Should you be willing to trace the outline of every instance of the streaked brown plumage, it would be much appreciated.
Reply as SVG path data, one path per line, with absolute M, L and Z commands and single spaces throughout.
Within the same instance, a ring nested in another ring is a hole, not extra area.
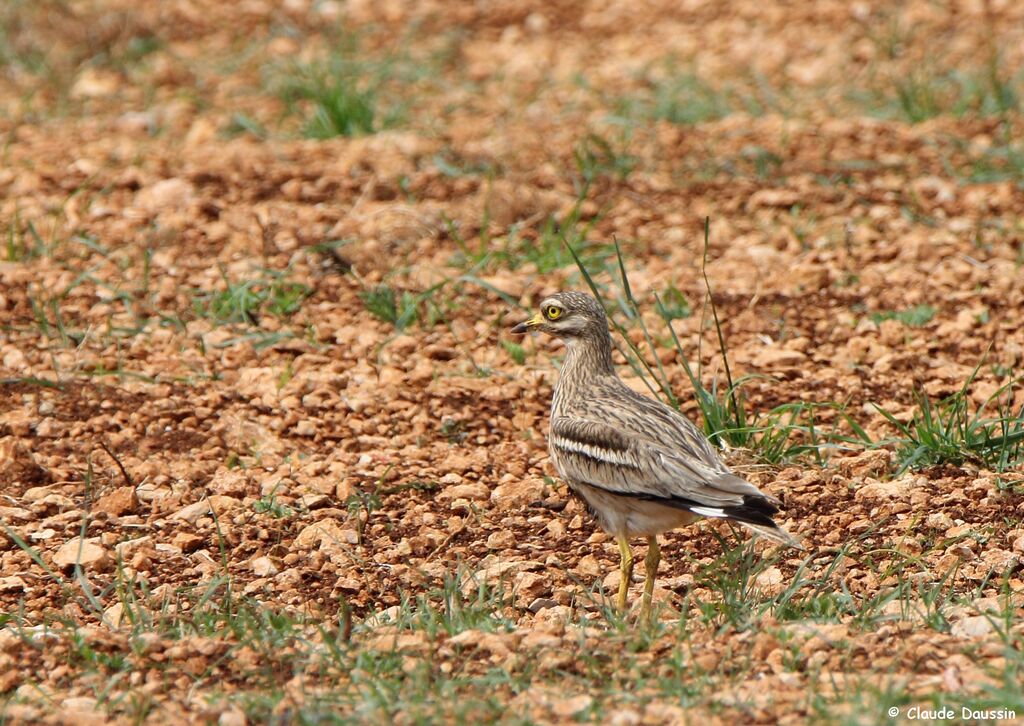
M 649 544 L 642 612 L 648 614 L 659 557 L 656 534 L 691 523 L 700 516 L 730 519 L 780 543 L 800 547 L 796 540 L 772 520 L 780 502 L 731 472 L 702 433 L 687 418 L 662 403 L 632 391 L 617 377 L 612 361 L 612 344 L 603 307 L 591 295 L 566 291 L 544 299 L 536 316 L 512 329 L 515 334 L 536 330 L 560 337 L 568 346 L 552 402 L 549 447 L 553 464 L 571 489 L 584 499 L 604 530 L 617 537 L 623 562 L 617 606 L 624 611 L 633 561 L 627 538 L 645 535 Z

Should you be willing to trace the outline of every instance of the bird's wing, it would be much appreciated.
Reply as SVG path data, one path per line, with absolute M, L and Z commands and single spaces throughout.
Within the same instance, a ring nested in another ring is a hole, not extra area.
M 581 482 L 623 496 L 637 497 L 688 510 L 704 516 L 734 519 L 772 527 L 771 515 L 778 511 L 776 501 L 728 470 L 696 429 L 682 416 L 666 408 L 675 416 L 644 417 L 653 430 L 642 428 L 630 419 L 599 421 L 592 416 L 574 414 L 557 416 L 551 420 L 550 444 L 560 471 L 568 480 Z M 680 425 L 674 417 L 686 422 L 693 430 L 675 431 L 669 427 Z

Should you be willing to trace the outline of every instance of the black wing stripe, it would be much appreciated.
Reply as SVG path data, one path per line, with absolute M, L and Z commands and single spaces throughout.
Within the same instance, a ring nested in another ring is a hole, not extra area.
M 744 495 L 742 505 L 718 506 L 703 504 L 697 501 L 681 497 L 665 497 L 644 493 L 636 493 L 613 490 L 588 482 L 587 486 L 598 489 L 611 495 L 642 500 L 677 509 L 689 511 L 706 516 L 715 516 L 740 522 L 774 528 L 778 527 L 771 517 L 780 510 L 770 500 Z M 711 514 L 712 510 L 721 514 Z

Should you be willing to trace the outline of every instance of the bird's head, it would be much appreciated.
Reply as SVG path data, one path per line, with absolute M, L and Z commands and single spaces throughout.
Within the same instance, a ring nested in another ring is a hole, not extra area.
M 574 339 L 594 335 L 607 336 L 607 319 L 603 308 L 595 298 L 588 294 L 577 292 L 561 292 L 546 297 L 541 303 L 538 311 L 532 318 L 515 326 L 510 332 L 520 334 L 532 331 L 538 331 L 556 336 L 568 342 Z

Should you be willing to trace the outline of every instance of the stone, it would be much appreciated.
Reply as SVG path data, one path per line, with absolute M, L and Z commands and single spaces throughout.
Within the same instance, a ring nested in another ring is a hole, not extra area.
M 0 439 L 0 480 L 4 481 L 6 486 L 17 483 L 28 484 L 41 484 L 49 482 L 51 478 L 48 470 L 38 464 L 34 455 L 24 443 L 12 436 L 8 436 Z
M 501 483 L 490 492 L 490 500 L 499 510 L 522 509 L 526 508 L 529 504 L 542 499 L 545 485 L 541 478 L 527 478 Z
M 954 623 L 951 628 L 951 634 L 955 637 L 967 639 L 968 638 L 980 638 L 988 635 L 993 632 L 994 628 L 990 617 L 982 615 L 966 617 Z
M 170 516 L 171 519 L 183 520 L 193 524 L 202 516 L 215 512 L 218 516 L 239 506 L 241 502 L 237 499 L 222 495 L 212 495 L 200 501 L 184 507 Z
M 944 512 L 935 512 L 928 515 L 925 522 L 927 527 L 939 530 L 944 532 L 954 526 L 954 523 L 950 516 Z
M 144 536 L 123 541 L 115 545 L 115 552 L 117 556 L 122 559 L 128 559 L 137 551 L 143 547 L 147 547 L 152 545 L 152 538 L 149 534 Z
M 65 433 L 65 426 L 58 420 L 51 418 L 46 418 L 37 423 L 34 428 L 37 436 L 41 438 L 61 438 Z
M 582 575 L 591 577 L 601 575 L 604 569 L 594 556 L 588 554 L 580 559 L 576 569 Z
M 183 532 L 179 531 L 171 538 L 171 544 L 181 550 L 182 553 L 187 554 L 191 553 L 199 549 L 205 542 L 205 538 L 197 534 L 189 532 Z
M 61 494 L 51 492 L 35 503 L 36 505 L 32 510 L 37 511 L 66 510 L 75 508 L 75 503 L 71 498 Z
M 159 181 L 143 188 L 136 194 L 135 205 L 150 213 L 155 213 L 165 210 L 184 210 L 191 201 L 194 195 L 194 186 L 186 180 L 178 178 L 172 178 Z
M 552 713 L 562 719 L 570 719 L 590 707 L 593 701 L 592 696 L 585 694 L 579 695 L 554 702 L 551 706 Z
M 523 571 L 516 574 L 513 581 L 513 592 L 517 607 L 524 607 L 550 592 L 549 578 L 543 574 L 534 572 Z
M 16 348 L 11 348 L 5 352 L 2 359 L 2 363 L 5 368 L 16 371 L 27 371 L 29 368 L 28 360 L 22 351 Z
M 99 498 L 93 505 L 93 511 L 104 512 L 112 516 L 117 517 L 135 512 L 140 502 L 133 486 L 125 486 L 118 488 Z
M 248 722 L 246 714 L 240 708 L 233 706 L 221 713 L 217 722 L 219 726 L 247 726 Z
M 27 521 L 33 518 L 32 513 L 28 510 L 23 508 L 17 507 L 0 506 L 0 517 L 4 522 Z
M 528 605 L 527 609 L 531 612 L 535 614 L 550 608 L 556 607 L 558 603 L 554 600 L 550 598 L 536 598 Z
M 364 628 L 369 629 L 379 628 L 383 626 L 391 625 L 397 622 L 401 613 L 401 607 L 398 605 L 388 607 L 384 610 L 373 615 L 364 620 L 362 624 Z
M 511 547 L 514 544 L 515 538 L 514 534 L 508 530 L 499 530 L 490 534 L 486 541 L 486 546 L 490 549 L 503 549 Z
M 16 575 L 12 575 L 10 576 L 0 577 L 0 593 L 17 592 L 24 594 L 26 590 L 26 584 L 22 578 Z
M 114 71 L 90 67 L 86 67 L 77 77 L 70 90 L 71 98 L 78 99 L 100 98 L 111 96 L 117 92 L 122 84 L 118 75 Z
M 515 648 L 516 635 L 512 633 L 492 633 L 471 629 L 457 634 L 451 637 L 448 642 L 452 645 L 462 648 L 474 649 L 488 653 L 491 657 L 492 662 L 501 660 L 511 656 Z
M 746 202 L 746 206 L 748 210 L 755 210 L 761 208 L 769 208 L 773 207 L 787 209 L 800 202 L 801 200 L 799 193 L 791 189 L 775 189 L 765 188 L 757 191 L 750 195 Z
M 891 499 L 908 500 L 912 491 L 918 486 L 918 478 L 905 478 L 888 481 L 870 481 L 859 488 L 855 494 L 855 501 L 881 501 Z
M 607 717 L 609 726 L 637 726 L 642 723 L 643 717 L 641 713 L 635 710 L 626 708 L 621 708 L 610 712 Z
M 50 485 L 46 486 L 40 486 L 30 487 L 23 492 L 22 499 L 26 502 L 32 503 L 40 501 L 54 492 L 54 485 Z
M 53 556 L 53 563 L 65 571 L 75 568 L 76 562 L 84 569 L 101 572 L 109 568 L 112 561 L 106 549 L 99 544 L 99 540 L 95 538 L 83 540 L 75 538 L 64 543 Z
M 118 602 L 105 610 L 103 614 L 103 624 L 112 629 L 117 629 L 123 626 L 130 626 L 131 620 L 125 610 L 123 603 Z
M 278 573 L 280 570 L 270 557 L 265 556 L 261 556 L 253 559 L 250 564 L 252 571 L 259 577 L 268 577 Z
M 331 500 L 327 495 L 316 493 L 308 493 L 300 496 L 298 502 L 305 510 L 314 510 L 324 508 L 332 504 Z
M 761 368 L 775 368 L 796 367 L 805 364 L 808 356 L 799 351 L 776 348 L 766 348 L 755 355 L 751 361 L 754 366 Z
M 768 568 L 756 576 L 755 583 L 762 592 L 767 595 L 774 595 L 781 591 L 781 586 L 784 580 L 783 573 L 778 567 L 773 566 Z
M 480 501 L 488 499 L 491 493 L 486 485 L 479 482 L 472 483 L 458 484 L 447 486 L 438 493 L 436 498 L 442 501 L 449 500 L 466 499 Z
M 356 545 L 358 541 L 356 530 L 342 528 L 338 522 L 332 519 L 324 519 L 313 523 L 304 528 L 294 539 L 294 548 L 300 550 L 308 550 L 317 547 L 324 549 L 331 549 L 346 544 Z

